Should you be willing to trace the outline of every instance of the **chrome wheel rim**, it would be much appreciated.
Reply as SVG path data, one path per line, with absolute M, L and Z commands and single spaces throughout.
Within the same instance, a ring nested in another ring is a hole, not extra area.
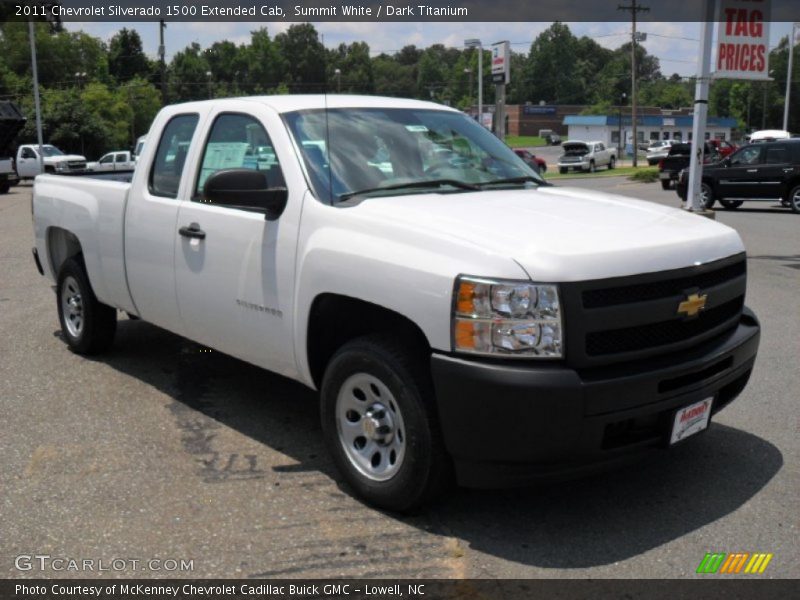
M 336 418 L 339 441 L 351 465 L 362 475 L 373 481 L 386 481 L 395 476 L 401 467 L 405 456 L 406 444 L 406 432 L 402 414 L 392 392 L 378 378 L 366 373 L 356 373 L 348 378 L 340 388 L 336 402 Z
M 77 339 L 81 335 L 84 325 L 84 313 L 80 288 L 76 278 L 69 276 L 64 279 L 61 291 L 61 301 L 64 324 L 70 336 Z
M 791 199 L 793 205 L 795 209 L 800 210 L 800 189 L 797 189 Z

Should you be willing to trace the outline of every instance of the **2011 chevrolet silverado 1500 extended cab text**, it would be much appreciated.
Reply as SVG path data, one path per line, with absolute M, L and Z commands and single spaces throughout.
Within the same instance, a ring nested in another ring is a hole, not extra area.
M 339 95 L 264 97 L 207 101 L 166 107 L 155 119 L 131 183 L 45 174 L 36 179 L 33 203 L 37 266 L 56 283 L 57 306 L 65 340 L 76 353 L 96 353 L 111 346 L 118 309 L 320 391 L 322 430 L 337 465 L 356 494 L 377 506 L 410 511 L 443 490 L 453 474 L 467 487 L 521 484 L 542 476 L 614 464 L 652 448 L 676 443 L 707 427 L 710 417 L 742 392 L 753 368 L 759 341 L 759 322 L 745 306 L 746 266 L 743 242 L 733 229 L 679 210 L 592 191 L 549 186 L 506 146 L 464 114 L 435 104 L 409 100 Z

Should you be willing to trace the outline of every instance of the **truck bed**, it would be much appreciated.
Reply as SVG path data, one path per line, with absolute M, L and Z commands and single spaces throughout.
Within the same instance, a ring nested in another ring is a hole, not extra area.
M 119 170 L 117 171 L 113 171 L 97 172 L 89 171 L 69 173 L 64 173 L 63 176 L 70 177 L 82 177 L 110 181 L 116 181 L 126 183 L 131 183 L 134 171 L 132 170 Z
M 65 229 L 77 237 L 81 247 L 86 268 L 96 296 L 101 302 L 129 312 L 136 312 L 128 289 L 124 258 L 124 224 L 125 208 L 130 187 L 130 173 L 113 172 L 88 176 L 60 175 L 39 175 L 35 181 L 33 199 L 36 245 L 46 275 L 55 282 L 57 275 L 53 270 L 48 248 L 59 248 L 59 243 L 47 244 L 48 236 L 55 240 Z M 120 175 L 127 176 L 127 181 L 120 181 Z

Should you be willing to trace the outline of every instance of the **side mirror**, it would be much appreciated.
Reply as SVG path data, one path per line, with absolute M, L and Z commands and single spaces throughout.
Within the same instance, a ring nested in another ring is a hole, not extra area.
M 266 172 L 247 169 L 224 169 L 216 172 L 209 176 L 204 185 L 203 192 L 203 202 L 211 204 L 264 214 L 266 219 L 270 221 L 278 219 L 287 205 L 288 191 L 285 187 L 270 188 Z

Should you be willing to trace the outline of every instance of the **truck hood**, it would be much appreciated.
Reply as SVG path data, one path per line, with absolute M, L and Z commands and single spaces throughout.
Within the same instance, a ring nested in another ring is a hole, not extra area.
M 662 271 L 709 262 L 745 251 L 737 231 L 713 221 L 681 210 L 621 196 L 577 188 L 559 187 L 543 187 L 537 189 L 445 194 L 436 193 L 366 199 L 357 205 L 343 210 L 352 210 L 368 220 L 378 220 L 387 225 L 412 229 L 515 260 L 533 280 L 547 282 L 578 281 Z M 480 271 L 480 265 L 476 265 L 474 275 L 492 276 Z
M 86 158 L 84 156 L 76 155 L 65 155 L 61 155 L 48 157 L 44 157 L 44 164 L 54 164 L 62 162 L 73 161 L 86 161 Z

